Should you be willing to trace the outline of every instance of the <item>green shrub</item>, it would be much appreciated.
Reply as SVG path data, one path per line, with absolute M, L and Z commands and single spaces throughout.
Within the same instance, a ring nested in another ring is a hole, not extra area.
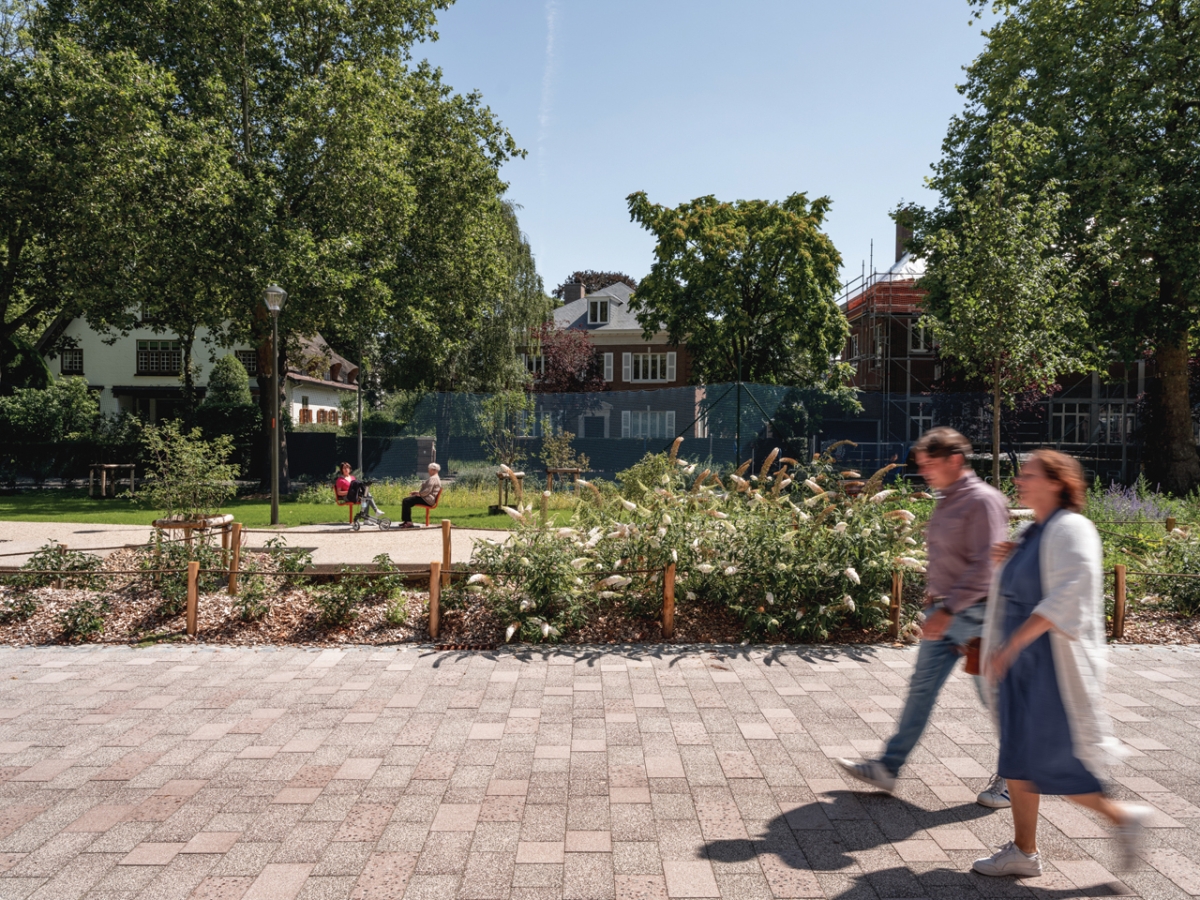
M 58 619 L 64 638 L 69 641 L 87 641 L 103 633 L 106 616 L 109 610 L 108 602 L 92 597 L 84 597 L 59 615 Z
M 0 624 L 14 624 L 18 622 L 26 621 L 34 615 L 40 605 L 38 598 L 27 592 L 19 591 L 7 595 L 0 600 Z
M 183 433 L 178 422 L 171 420 L 157 426 L 147 426 L 143 433 L 148 459 L 145 485 L 138 494 L 137 500 L 169 516 L 177 516 L 187 520 L 195 520 L 214 515 L 237 492 L 233 482 L 240 468 L 227 462 L 233 447 L 232 439 L 227 435 L 216 436 L 210 441 L 205 441 L 199 428 Z
M 275 571 L 284 576 L 283 584 L 288 587 L 294 587 L 307 583 L 308 579 L 303 573 L 314 563 L 312 553 L 306 550 L 289 548 L 285 537 L 280 535 L 267 540 L 264 545 L 272 561 Z
M 161 618 L 172 618 L 186 611 L 187 585 L 186 569 L 190 561 L 198 561 L 201 571 L 198 577 L 198 590 L 202 592 L 219 590 L 224 583 L 224 578 L 218 574 L 207 574 L 204 570 L 218 570 L 224 565 L 222 553 L 211 533 L 195 534 L 191 547 L 184 541 L 170 539 L 164 532 L 161 546 L 152 538 L 148 544 L 138 550 L 136 568 L 147 573 L 145 578 L 157 587 L 162 601 L 156 611 Z M 153 570 L 182 570 L 175 574 L 152 575 Z
M 1141 580 L 1140 586 L 1136 581 L 1130 586 L 1141 587 L 1144 592 L 1159 595 L 1171 610 L 1188 616 L 1200 613 L 1200 543 L 1178 528 L 1175 533 L 1167 536 L 1158 553 L 1149 558 L 1147 568 L 1151 571 L 1176 574 L 1191 577 L 1148 576 Z
M 238 617 L 245 621 L 259 621 L 270 612 L 269 591 L 267 581 L 260 572 L 260 568 L 257 562 L 249 560 L 241 568 L 243 575 L 239 580 L 239 591 L 232 604 Z
M 20 568 L 31 574 L 15 576 L 10 582 L 15 588 L 26 589 L 46 587 L 57 581 L 65 588 L 94 588 L 100 581 L 94 574 L 102 565 L 104 559 L 93 554 L 69 550 L 62 545 L 52 542 L 42 546 Z M 39 570 L 78 573 L 73 575 L 34 574 Z
M 403 578 L 387 554 L 380 554 L 373 559 L 373 564 L 385 573 L 381 575 L 343 566 L 340 571 L 339 578 L 314 593 L 313 602 L 318 607 L 322 624 L 329 626 L 339 626 L 347 624 L 357 618 L 359 608 L 391 598 L 403 583 Z
M 214 365 L 208 381 L 204 404 L 249 405 L 253 403 L 248 374 L 244 366 L 234 355 L 230 354 L 218 359 Z

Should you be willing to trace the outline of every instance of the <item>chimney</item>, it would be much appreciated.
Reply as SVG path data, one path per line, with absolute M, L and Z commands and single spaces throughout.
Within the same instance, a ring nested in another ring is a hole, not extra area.
M 584 284 L 577 282 L 572 282 L 563 285 L 563 303 L 569 303 L 583 298 L 586 294 L 586 290 Z
M 897 214 L 895 220 L 896 224 L 895 239 L 895 261 L 899 262 L 906 252 L 905 245 L 913 236 L 911 211 L 905 210 Z

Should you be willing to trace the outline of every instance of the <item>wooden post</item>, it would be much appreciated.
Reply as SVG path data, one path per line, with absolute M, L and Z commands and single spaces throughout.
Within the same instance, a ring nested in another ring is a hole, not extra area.
M 900 638 L 900 621 L 902 606 L 903 580 L 903 570 L 893 571 L 891 603 L 889 613 L 890 620 L 889 635 L 894 641 Z
M 435 561 L 430 563 L 429 600 L 429 630 L 431 638 L 435 639 L 438 637 L 439 623 L 440 566 L 440 562 Z
M 242 524 L 234 522 L 232 526 L 231 541 L 231 553 L 228 584 L 228 593 L 232 596 L 236 596 L 238 592 L 238 576 L 240 561 L 240 549 Z
M 101 467 L 101 498 L 103 499 L 107 497 L 107 467 Z
M 229 565 L 229 554 L 230 528 L 230 524 L 222 524 L 221 529 L 222 553 L 222 566 L 228 570 Z
M 450 584 L 450 579 L 452 563 L 451 552 L 451 541 L 452 525 L 451 520 L 443 519 L 441 523 L 443 553 L 441 583 L 442 586 L 448 588 Z
M 1126 566 L 1118 564 L 1114 568 L 1114 607 L 1112 627 L 1112 637 L 1117 638 L 1123 638 L 1125 621 L 1127 594 L 1126 576 L 1127 572 Z
M 195 636 L 197 631 L 198 583 L 199 561 L 189 561 L 187 571 L 187 594 L 186 617 L 186 628 L 188 636 Z
M 1176 529 L 1177 523 L 1175 517 L 1167 517 L 1165 521 L 1165 525 L 1168 535 Z
M 664 638 L 672 640 L 674 631 L 675 593 L 676 563 L 671 563 L 665 568 L 663 582 L 663 610 L 662 625 Z
M 547 491 L 552 491 L 553 489 L 554 472 L 548 469 L 547 472 Z
M 51 585 L 52 589 L 62 589 L 62 582 L 61 578 L 57 577 L 52 580 Z M 68 549 L 66 544 L 59 543 L 58 545 L 60 552 L 64 552 Z
M 94 497 L 95 473 L 95 466 L 91 466 L 89 472 L 89 498 Z
M 548 519 L 549 490 L 548 491 L 542 495 L 541 502 L 541 515 L 543 528 L 548 524 Z

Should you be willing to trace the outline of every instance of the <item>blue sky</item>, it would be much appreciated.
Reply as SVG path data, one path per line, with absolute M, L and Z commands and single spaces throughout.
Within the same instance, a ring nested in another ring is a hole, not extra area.
M 963 81 L 962 68 L 983 49 L 980 23 L 972 22 L 966 0 L 816 2 L 812 0 L 638 0 L 461 0 L 439 17 L 440 41 L 418 47 L 416 53 L 442 68 L 446 82 L 459 91 L 478 90 L 529 155 L 503 169 L 549 291 L 575 269 L 620 270 L 641 278 L 652 264 L 653 239 L 629 220 L 624 197 L 643 189 L 654 203 L 673 205 L 710 193 L 721 199 L 780 199 L 795 191 L 832 197 L 827 231 L 843 255 L 845 276 L 857 276 L 874 240 L 876 268 L 885 268 L 893 261 L 894 227 L 887 213 L 903 200 L 930 203 L 934 199 L 922 182 L 939 153 L 949 117 L 963 106 L 955 86 Z

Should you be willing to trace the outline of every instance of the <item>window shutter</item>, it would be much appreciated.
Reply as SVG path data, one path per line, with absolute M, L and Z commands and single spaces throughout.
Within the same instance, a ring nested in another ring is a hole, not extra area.
M 621 414 L 621 434 L 622 438 L 626 438 L 630 437 L 630 418 L 631 414 L 629 410 L 624 410 Z M 629 354 L 625 354 L 626 358 L 628 358 Z
M 670 382 L 676 380 L 676 375 L 677 363 L 676 365 L 677 356 L 675 352 L 670 352 L 666 354 L 666 380 Z
M 666 433 L 664 437 L 673 439 L 675 436 L 675 413 L 672 409 L 665 412 L 665 429 Z
M 622 380 L 625 382 L 632 382 L 632 353 L 622 353 Z
M 606 382 L 613 382 L 613 353 L 603 353 L 603 380 Z

